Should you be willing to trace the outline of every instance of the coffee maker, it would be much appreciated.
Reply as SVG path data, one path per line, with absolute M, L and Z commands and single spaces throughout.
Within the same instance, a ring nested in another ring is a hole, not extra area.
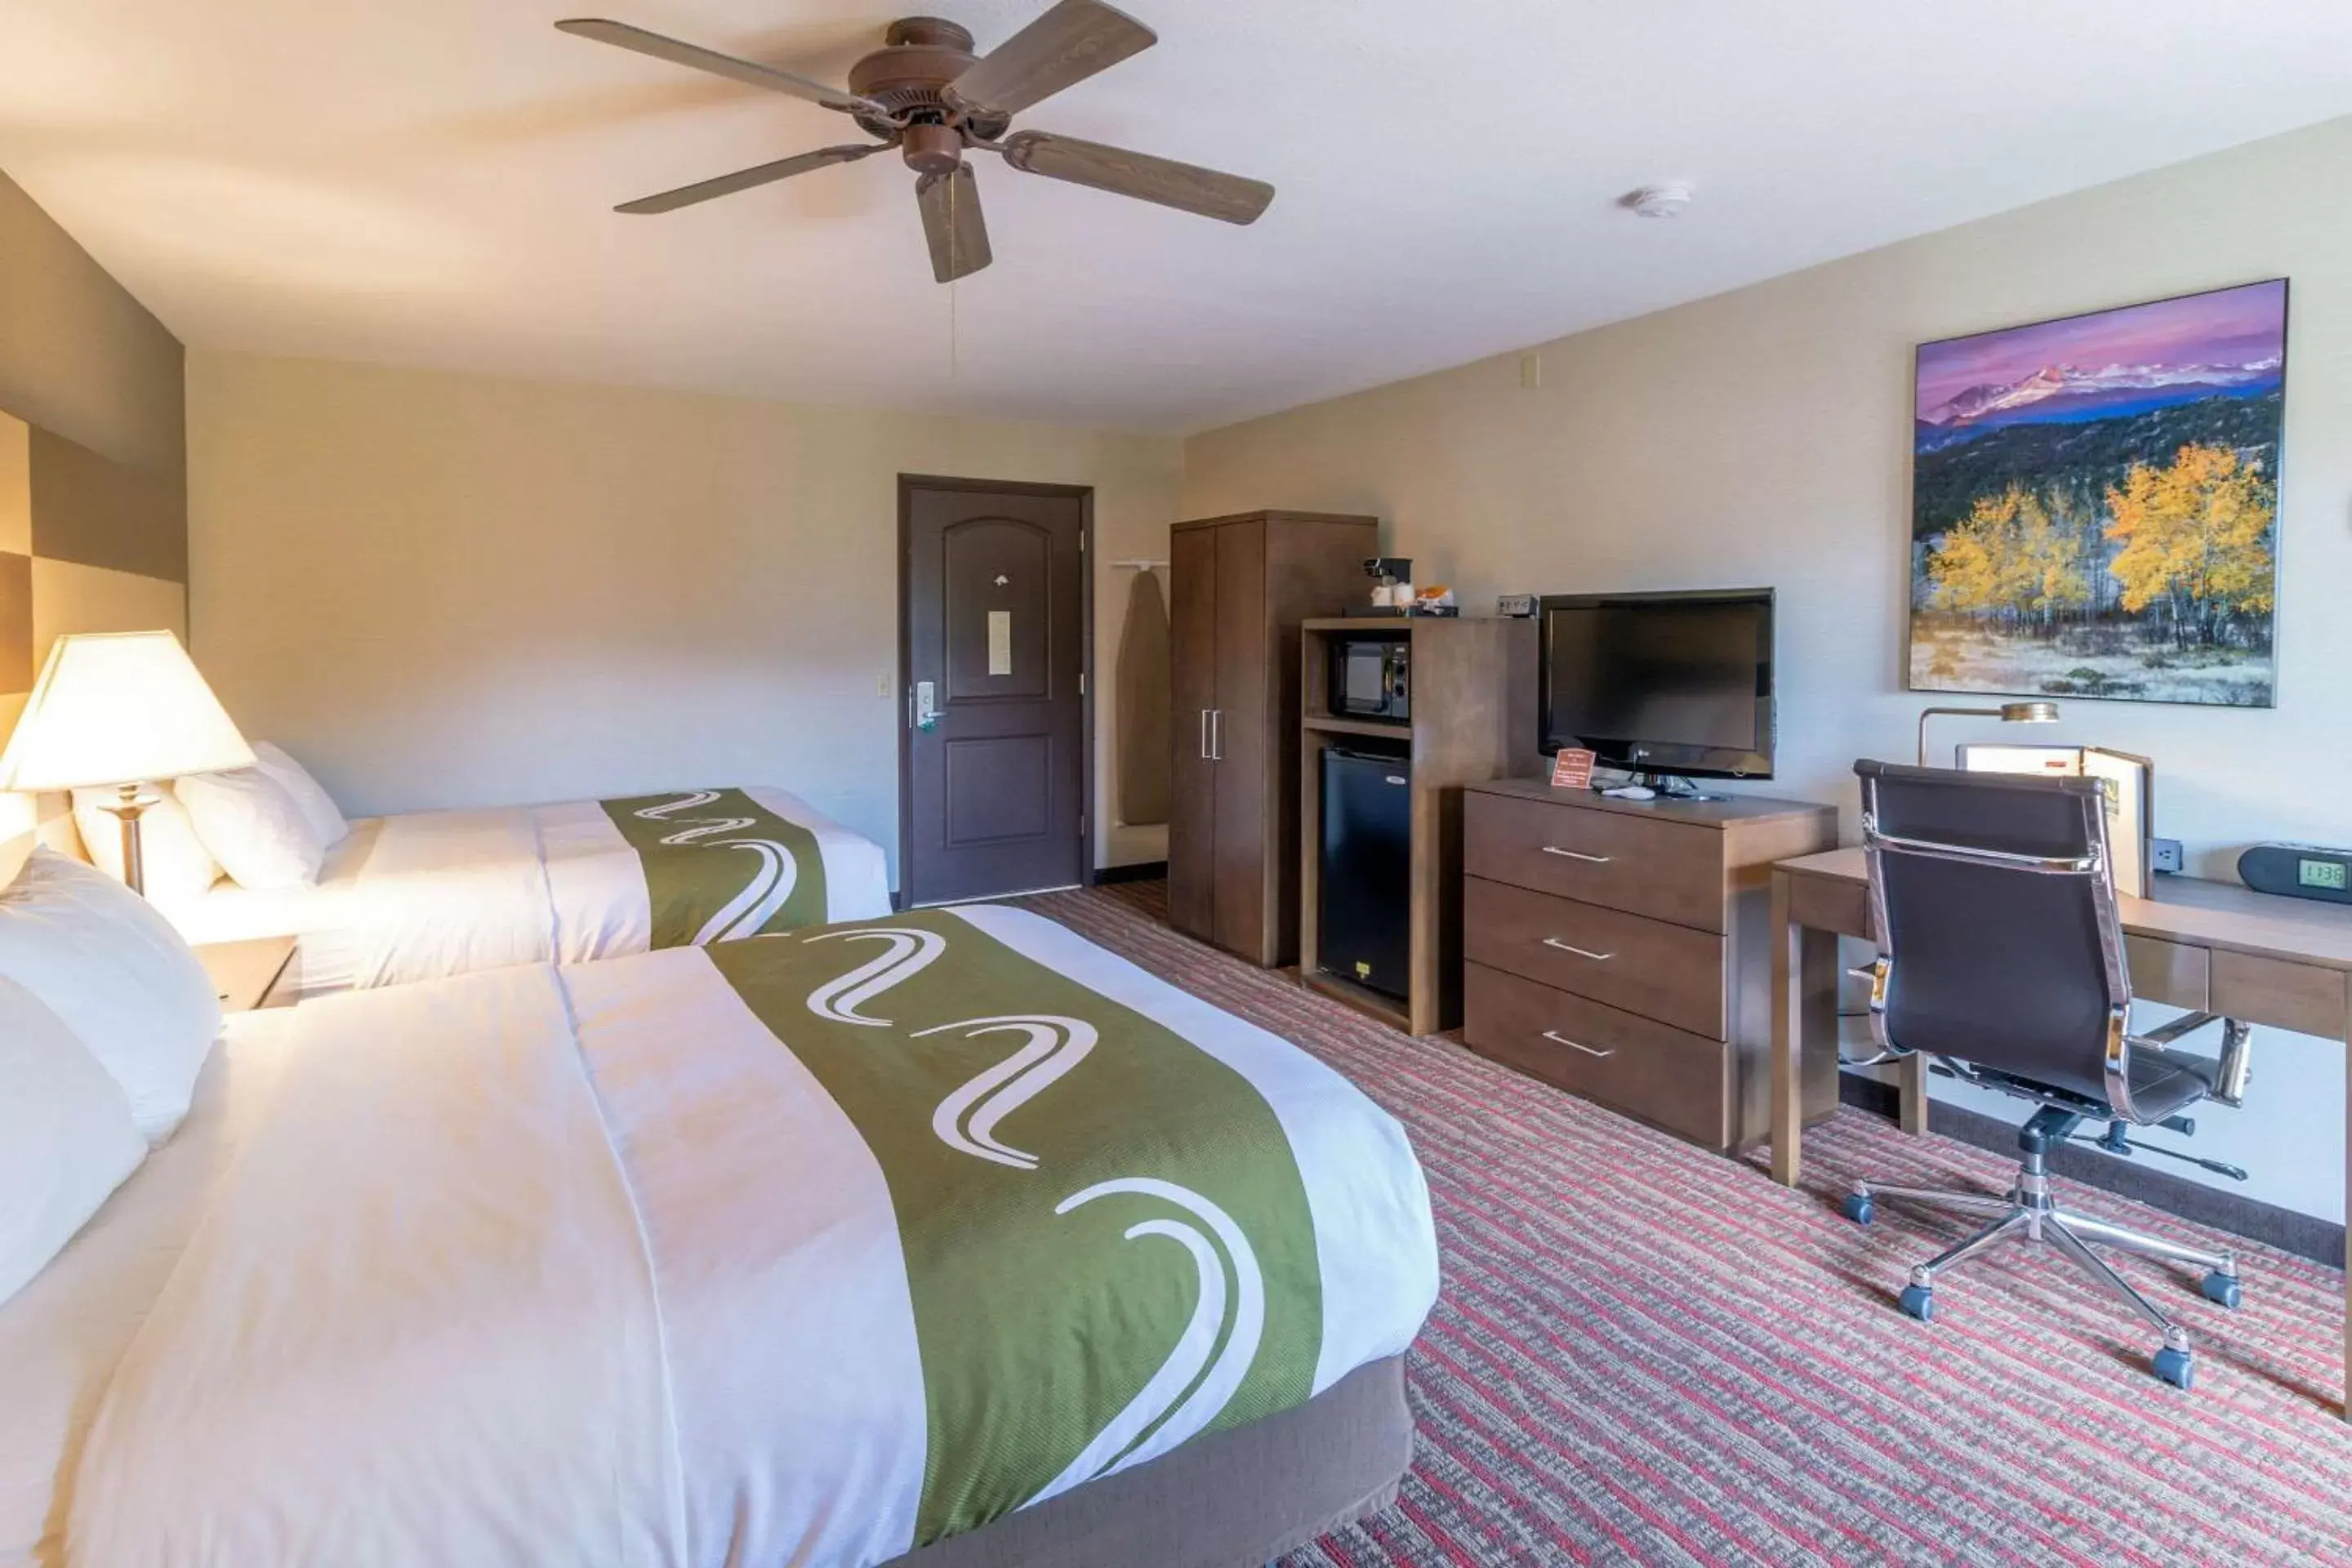
M 1406 615 L 1414 597 L 1412 558 L 1375 557 L 1364 561 L 1364 571 L 1374 582 L 1369 606 L 1353 613 L 1377 616 Z

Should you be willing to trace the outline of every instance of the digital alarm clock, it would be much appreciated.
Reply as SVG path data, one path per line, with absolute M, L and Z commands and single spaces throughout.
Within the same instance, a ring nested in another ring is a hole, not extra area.
M 2352 903 L 2352 850 L 2298 844 L 2274 843 L 2253 846 L 2242 853 L 2238 863 L 2239 876 L 2247 886 L 2262 892 L 2341 903 Z

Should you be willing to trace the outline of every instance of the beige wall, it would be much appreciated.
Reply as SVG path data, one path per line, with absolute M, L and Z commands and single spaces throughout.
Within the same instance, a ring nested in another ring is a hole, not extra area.
M 1161 830 L 1111 830 L 1102 799 L 1117 722 L 1108 700 L 1127 584 L 1106 564 L 1118 556 L 1164 556 L 1179 485 L 1180 444 L 1168 439 L 599 386 L 551 384 L 196 352 L 189 364 L 194 647 L 197 659 L 247 732 L 279 742 L 312 765 L 349 810 L 369 812 L 580 797 L 711 782 L 779 783 L 883 843 L 895 843 L 897 810 L 896 482 L 902 472 L 1090 485 L 1096 489 L 1097 863 L 1159 858 Z
M 1187 443 L 1184 513 L 1270 505 L 1379 512 L 1393 552 L 1416 558 L 1422 580 L 1454 582 L 1469 608 L 1491 613 L 1495 594 L 1773 584 L 1780 589 L 1781 766 L 1774 792 L 1851 802 L 1854 756 L 1910 757 L 1919 699 L 1901 689 L 1908 526 L 1911 351 L 1919 342 L 2173 293 L 2284 275 L 2293 278 L 2283 497 L 2280 707 L 2267 712 L 2069 701 L 2063 735 L 2156 757 L 2163 832 L 2187 839 L 2201 870 L 2222 874 L 2246 842 L 2288 836 L 2352 842 L 2352 616 L 2343 613 L 2352 566 L 2352 206 L 2325 195 L 2352 189 L 2350 119 L 1541 346 L 1542 387 L 1523 391 L 1516 353 L 1217 431 Z
M 184 462 L 183 350 L 178 341 L 13 183 L 0 174 L 0 739 L 13 724 L 30 680 L 16 679 L 44 658 L 50 639 L 65 631 L 184 627 L 186 594 L 178 581 Z M 160 492 L 155 510 L 136 531 L 165 568 L 142 558 L 123 571 L 110 537 L 93 537 L 66 511 L 35 517 L 32 450 L 44 430 L 87 453 L 50 445 L 85 471 L 129 470 L 129 481 Z M 0 798 L 0 840 L 15 832 L 28 807 Z
M 2161 832 L 2188 840 L 2195 870 L 2225 876 L 2242 845 L 2270 837 L 2352 841 L 2352 121 L 2345 120 L 1542 346 L 1540 390 L 1522 390 L 1516 354 L 1206 434 L 1187 443 L 1184 514 L 1281 505 L 1382 514 L 1392 552 L 1416 558 L 1423 581 L 1452 581 L 1470 609 L 1491 612 L 1495 594 L 1775 584 L 1780 589 L 1780 775 L 1770 792 L 1853 805 L 1854 757 L 1911 758 L 1919 698 L 1903 692 L 1912 347 L 1923 341 L 2194 289 L 2286 275 L 2293 278 L 2283 494 L 2280 707 L 2268 712 L 2067 701 L 2063 737 L 2154 756 Z M 2201 1152 L 2236 1159 L 2217 1142 L 2236 1135 L 2265 1196 L 2340 1218 L 2342 1188 L 2341 1051 L 2288 1040 L 2271 1053 L 2259 1113 L 2219 1114 Z M 1658 243 L 1702 243 L 1703 208 Z

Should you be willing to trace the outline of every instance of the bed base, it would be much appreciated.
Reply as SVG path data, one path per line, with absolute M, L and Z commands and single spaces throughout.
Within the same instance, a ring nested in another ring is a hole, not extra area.
M 1256 1568 L 1391 1505 L 1412 1456 L 1413 1425 L 1404 1394 L 1402 1356 L 1361 1366 L 1304 1405 L 1255 1423 L 1201 1437 L 1150 1463 L 1087 1484 L 1046 1502 L 892 1560 L 881 1568 Z

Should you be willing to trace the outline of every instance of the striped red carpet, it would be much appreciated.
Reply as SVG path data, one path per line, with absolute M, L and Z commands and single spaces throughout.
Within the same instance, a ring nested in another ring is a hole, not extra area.
M 2185 1394 L 2151 1378 L 2144 1330 L 2045 1248 L 2000 1250 L 1945 1283 L 1933 1328 L 1913 1323 L 1892 1304 L 1906 1267 L 1958 1233 L 1941 1220 L 1885 1214 L 1867 1231 L 1840 1218 L 1833 1201 L 1856 1173 L 2003 1187 L 2013 1167 L 1952 1140 L 1906 1138 L 1887 1123 L 1848 1110 L 1808 1136 L 1808 1189 L 1779 1189 L 1755 1165 L 1714 1157 L 1437 1041 L 1416 1041 L 1175 933 L 1163 923 L 1160 883 L 1042 897 L 1031 905 L 1182 987 L 1301 1045 L 1340 1068 L 1407 1124 L 1430 1181 L 1445 1276 L 1442 1299 L 1408 1364 L 1421 1447 L 1399 1508 L 1289 1559 L 1283 1568 L 1559 1563 L 2352 1564 L 2352 1429 L 2338 1419 L 2341 1274 L 2241 1242 L 2247 1305 L 2234 1314 L 2203 1303 L 2189 1277 L 2128 1259 L 2117 1265 L 2187 1323 L 2199 1343 L 2198 1386 Z M 2199 1228 L 2105 1194 L 2070 1186 L 2066 1201 L 2119 1220 L 2191 1237 Z

